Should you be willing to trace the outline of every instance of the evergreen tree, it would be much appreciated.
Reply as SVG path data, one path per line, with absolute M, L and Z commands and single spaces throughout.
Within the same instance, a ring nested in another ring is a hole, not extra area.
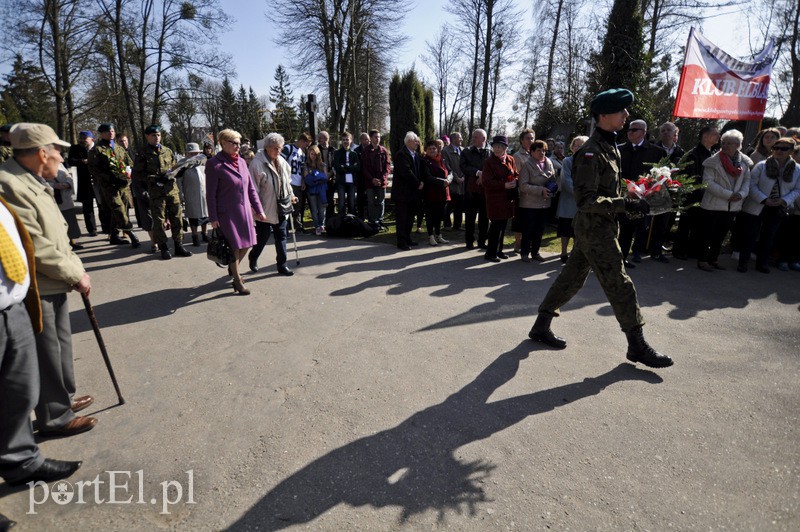
M 236 103 L 236 95 L 227 76 L 226 76 L 222 83 L 220 94 L 221 107 L 220 110 L 220 118 L 223 128 L 230 128 L 235 129 L 237 126 L 239 121 L 237 104 Z
M 419 81 L 416 72 L 412 69 L 401 76 L 398 72 L 393 76 L 389 89 L 390 117 L 390 146 L 392 153 L 398 151 L 404 144 L 405 134 L 409 131 L 415 132 L 424 140 L 429 133 L 432 138 L 435 133 L 435 126 L 433 122 L 433 93 Z M 430 96 L 430 110 L 426 109 L 426 100 Z M 430 119 L 430 125 L 427 120 L 428 115 Z
M 275 72 L 274 77 L 276 84 L 270 87 L 270 94 L 269 99 L 274 107 L 272 115 L 272 128 L 277 132 L 284 136 L 287 142 L 293 142 L 299 132 L 297 110 L 295 106 L 288 74 L 282 65 L 278 65 Z
M 643 22 L 639 0 L 614 0 L 607 24 L 607 30 L 600 53 L 592 54 L 591 61 L 593 70 L 589 77 L 590 90 L 587 97 L 592 98 L 599 92 L 612 88 L 622 87 L 631 90 L 635 96 L 635 101 L 629 110 L 632 119 L 641 119 L 653 124 L 652 101 L 647 78 L 649 59 L 644 51 Z
M 0 95 L 0 114 L 4 115 L 7 122 L 30 122 L 43 123 L 55 128 L 56 124 L 55 103 L 46 81 L 39 68 L 31 62 L 23 60 L 21 54 L 16 54 L 12 65 L 11 72 L 4 76 L 3 86 Z

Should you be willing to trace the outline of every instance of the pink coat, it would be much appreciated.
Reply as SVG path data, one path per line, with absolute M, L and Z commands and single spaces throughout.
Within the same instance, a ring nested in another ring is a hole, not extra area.
M 254 225 L 253 208 L 261 214 L 261 204 L 253 181 L 249 173 L 246 162 L 243 157 L 238 157 L 238 166 L 225 152 L 220 152 L 206 162 L 206 195 L 210 222 L 219 222 L 221 231 L 234 249 L 242 249 L 252 247 L 256 242 L 256 235 Z

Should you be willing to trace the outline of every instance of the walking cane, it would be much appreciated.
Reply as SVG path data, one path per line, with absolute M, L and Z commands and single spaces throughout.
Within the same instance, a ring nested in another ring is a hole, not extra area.
M 95 316 L 91 303 L 87 294 L 83 293 L 81 295 L 90 321 L 92 325 L 101 353 L 118 397 L 119 405 L 125 404 L 125 401 L 122 396 L 112 367 L 110 361 L 103 339 L 101 335 L 100 328 Z
M 300 263 L 297 243 L 293 218 L 293 211 L 289 215 L 289 220 L 291 231 L 293 242 L 296 258 L 296 264 L 299 265 Z

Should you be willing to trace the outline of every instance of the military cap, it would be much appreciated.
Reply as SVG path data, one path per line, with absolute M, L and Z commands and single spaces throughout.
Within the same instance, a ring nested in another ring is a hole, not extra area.
M 83 130 L 79 132 L 79 136 L 85 138 L 94 138 L 92 132 L 87 130 Z
M 187 153 L 199 152 L 201 151 L 200 146 L 196 143 L 187 143 L 185 147 L 186 154 Z
M 621 88 L 613 88 L 597 94 L 590 104 L 590 109 L 593 114 L 613 114 L 621 111 L 631 105 L 634 101 L 634 96 L 632 92 L 627 89 Z
M 10 123 L 7 123 L 0 126 L 0 133 L 9 133 L 14 124 Z
M 113 123 L 104 123 L 99 125 L 97 129 L 99 133 L 108 132 L 115 128 Z
M 161 132 L 161 126 L 156 124 L 152 124 L 148 126 L 147 126 L 144 131 L 145 135 L 147 135 Z
M 20 123 L 14 125 L 10 132 L 10 142 L 13 149 L 22 149 L 37 148 L 53 144 L 65 147 L 69 147 L 70 143 L 60 140 L 55 132 L 51 127 L 44 124 L 34 123 Z
M 507 147 L 508 147 L 508 141 L 507 137 L 502 135 L 498 135 L 493 137 L 491 143 L 492 146 L 496 144 L 501 144 Z

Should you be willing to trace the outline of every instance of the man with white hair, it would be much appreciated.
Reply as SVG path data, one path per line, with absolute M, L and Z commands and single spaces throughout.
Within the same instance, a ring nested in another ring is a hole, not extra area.
M 476 216 L 478 220 L 478 229 L 477 240 L 479 249 L 485 249 L 489 223 L 486 213 L 486 206 L 484 193 L 480 181 L 484 161 L 492 154 L 486 145 L 487 133 L 482 129 L 475 129 L 472 134 L 470 146 L 462 152 L 460 161 L 466 184 L 464 200 L 465 208 L 465 240 L 467 249 L 475 249 L 475 228 Z
M 402 250 L 409 250 L 411 246 L 418 245 L 410 238 L 413 224 L 413 217 L 418 196 L 418 191 L 422 189 L 428 173 L 428 167 L 417 152 L 416 149 L 420 142 L 417 134 L 413 132 L 407 132 L 404 140 L 405 146 L 396 152 L 394 159 L 394 174 L 392 188 L 392 197 L 395 207 L 397 247 Z
M 661 148 L 649 142 L 647 138 L 647 124 L 644 120 L 638 119 L 630 122 L 627 134 L 628 141 L 620 146 L 621 164 L 620 178 L 635 181 L 641 176 L 649 171 L 652 166 L 644 163 L 657 163 L 666 156 L 666 152 Z M 633 254 L 632 261 L 636 263 L 641 262 L 641 255 L 645 250 L 649 226 L 652 217 L 630 217 L 626 214 L 620 214 L 620 230 L 619 241 L 626 267 L 631 269 L 636 267 L 627 259 L 633 241 Z M 669 262 L 659 249 L 652 257 L 661 262 Z

